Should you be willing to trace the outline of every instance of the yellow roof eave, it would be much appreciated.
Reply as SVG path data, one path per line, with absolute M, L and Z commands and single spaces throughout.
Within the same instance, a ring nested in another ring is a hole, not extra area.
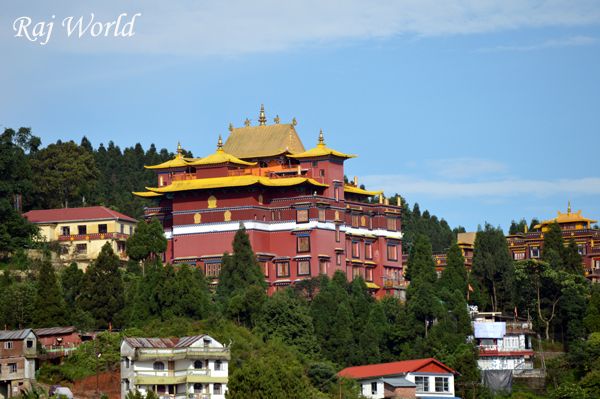
M 293 186 L 305 183 L 320 187 L 328 187 L 327 184 L 320 183 L 313 179 L 302 177 L 297 177 L 270 179 L 271 178 L 249 175 L 251 176 L 233 176 L 186 180 L 176 181 L 169 185 L 164 187 L 146 187 L 147 190 L 158 193 L 165 193 L 183 191 L 208 189 L 234 187 L 242 187 L 257 184 L 268 187 L 282 187 Z
M 221 149 L 214 153 L 204 158 L 188 163 L 189 166 L 200 166 L 213 165 L 227 163 L 231 163 L 235 164 L 248 166 L 252 166 L 256 165 L 256 162 L 250 162 L 244 161 L 232 155 L 227 153 Z
M 155 192 L 150 191 L 146 191 L 144 192 L 132 192 L 133 195 L 144 198 L 154 198 L 163 196 L 163 194 Z
M 348 154 L 343 153 L 329 148 L 324 145 L 320 144 L 316 147 L 304 152 L 296 154 L 290 154 L 286 156 L 297 159 L 304 158 L 309 158 L 326 156 L 330 156 L 330 155 L 338 157 L 347 159 L 356 157 L 356 155 Z
M 349 193 L 363 195 L 372 196 L 379 195 L 384 191 L 370 191 L 362 189 L 358 187 L 348 185 L 344 185 L 344 192 Z
M 178 156 L 173 159 L 162 163 L 157 165 L 145 165 L 144 168 L 153 170 L 156 169 L 165 169 L 182 167 L 186 167 L 189 165 L 187 161 L 183 158 Z

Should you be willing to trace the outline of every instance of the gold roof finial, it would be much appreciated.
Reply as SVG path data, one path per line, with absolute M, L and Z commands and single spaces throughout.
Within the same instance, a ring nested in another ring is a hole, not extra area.
M 318 145 L 324 146 L 325 145 L 323 131 L 324 130 L 320 129 L 318 141 Z
M 295 117 L 292 119 L 292 125 L 295 126 L 297 125 L 297 121 Z
M 228 131 L 229 130 L 231 132 L 233 131 L 234 127 L 232 123 L 229 123 Z
M 178 142 L 177 149 L 177 154 L 180 158 L 182 154 L 182 148 L 180 142 Z
M 264 106 L 262 103 L 261 105 L 259 117 L 259 125 L 263 126 L 266 125 L 267 120 L 265 115 Z
M 275 124 L 279 124 L 280 123 L 280 119 L 279 115 L 276 115 L 275 119 L 274 117 L 274 122 Z
M 221 135 L 219 134 L 217 145 L 217 151 L 222 151 L 223 144 Z
M 244 125 L 247 127 L 251 126 L 250 125 L 250 121 L 247 117 L 244 122 Z
M 567 212 L 569 215 L 571 212 L 571 204 L 569 199 L 568 203 L 568 207 Z

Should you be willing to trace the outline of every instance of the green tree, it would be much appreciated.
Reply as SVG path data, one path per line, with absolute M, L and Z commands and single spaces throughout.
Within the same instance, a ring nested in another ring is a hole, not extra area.
M 74 262 L 61 271 L 60 277 L 61 285 L 66 305 L 71 309 L 75 309 L 77 298 L 80 294 L 84 277 L 84 272 L 79 268 L 75 262 Z
M 445 268 L 443 270 L 438 285 L 442 289 L 447 289 L 450 291 L 459 290 L 465 297 L 467 293 L 468 275 L 465 266 L 465 261 L 460 248 L 455 241 L 447 252 L 447 263 Z
M 591 285 L 590 298 L 587 308 L 584 320 L 584 324 L 588 332 L 593 333 L 600 333 L 600 285 L 596 284 Z
M 577 245 L 573 239 L 571 239 L 567 247 L 563 248 L 562 256 L 563 264 L 563 269 L 570 273 L 576 274 L 583 275 L 582 257 L 579 253 Z
M 133 235 L 128 238 L 126 245 L 126 251 L 128 256 L 132 259 L 138 261 L 143 261 L 156 258 L 158 254 L 163 253 L 167 247 L 167 242 L 162 225 L 157 219 L 153 219 L 148 223 L 141 221 L 139 222 Z
M 97 327 L 102 328 L 106 328 L 110 326 L 118 327 L 121 323 L 120 316 L 124 303 L 124 297 L 123 286 L 121 276 L 119 269 L 119 259 L 114 253 L 110 243 L 107 242 L 102 248 L 97 260 L 91 264 L 86 271 L 83 283 L 81 294 L 78 299 L 78 303 L 81 308 L 91 314 L 96 321 Z
M 2 325 L 12 329 L 24 328 L 32 324 L 35 312 L 36 286 L 31 282 L 26 281 L 24 282 L 15 282 L 5 289 L 0 297 L 0 318 Z
M 41 260 L 39 275 L 36 286 L 34 325 L 37 327 L 49 327 L 66 324 L 68 320 L 67 310 L 61 289 L 54 270 L 49 260 Z

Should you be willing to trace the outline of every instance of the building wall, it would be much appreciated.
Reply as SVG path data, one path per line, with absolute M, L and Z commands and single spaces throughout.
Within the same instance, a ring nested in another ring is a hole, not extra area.
M 454 396 L 454 378 L 453 374 L 449 373 L 436 373 L 417 372 L 413 373 L 408 373 L 405 378 L 410 381 L 416 384 L 416 377 L 423 377 L 428 379 L 429 385 L 429 391 L 423 391 L 419 389 L 419 384 L 417 384 L 417 388 L 416 393 L 417 398 L 422 396 L 433 397 L 443 397 Z M 444 377 L 448 378 L 448 384 L 449 392 L 440 392 L 436 391 L 435 378 L 438 377 Z

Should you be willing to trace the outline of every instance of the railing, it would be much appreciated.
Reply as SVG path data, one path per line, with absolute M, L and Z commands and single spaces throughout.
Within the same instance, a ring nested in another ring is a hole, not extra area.
M 408 281 L 399 279 L 395 279 L 383 277 L 383 287 L 386 288 L 406 288 L 408 285 Z
M 211 399 L 213 395 L 206 393 L 201 393 L 187 394 L 180 393 L 176 394 L 158 394 L 159 399 Z
M 211 376 L 211 369 L 194 369 L 190 370 L 188 369 L 186 370 L 152 370 L 136 371 L 137 375 L 141 376 L 160 377 L 174 377 L 197 376 Z
M 532 355 L 533 353 L 533 349 L 529 349 L 518 347 L 507 347 L 495 345 L 479 345 L 479 353 L 482 355 L 495 355 L 493 354 L 501 355 L 516 354 L 516 355 L 520 354 L 525 355 L 529 354 Z
M 129 235 L 122 233 L 111 232 L 113 233 L 102 233 L 80 234 L 62 235 L 58 236 L 58 241 L 79 241 L 86 240 L 109 239 L 128 239 Z
M 197 178 L 195 174 L 191 173 L 181 173 L 179 174 L 173 174 L 172 177 L 172 181 L 190 180 L 195 179 Z
M 143 349 L 138 352 L 138 358 L 141 359 L 166 358 L 186 358 L 201 357 L 205 358 L 209 357 L 214 358 L 219 358 L 230 359 L 230 353 L 228 348 L 198 347 L 200 348 L 163 349 Z

